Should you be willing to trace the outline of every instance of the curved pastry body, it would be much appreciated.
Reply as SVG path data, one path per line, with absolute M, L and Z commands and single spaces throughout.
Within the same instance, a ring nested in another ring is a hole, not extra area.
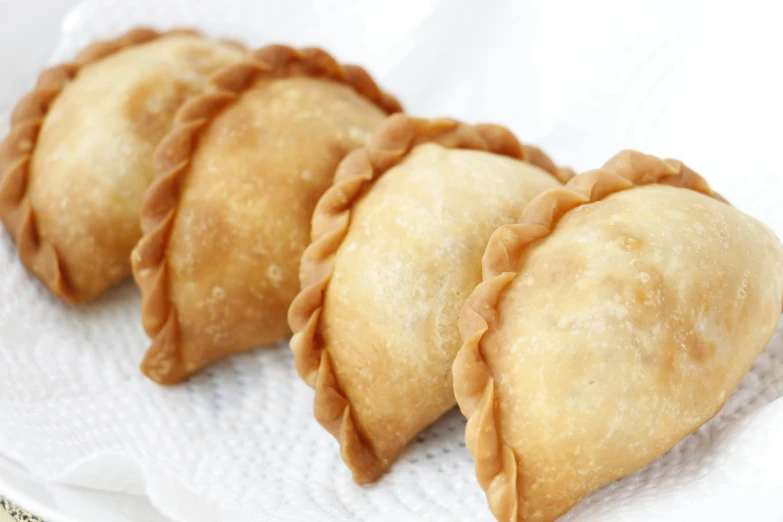
M 154 230 L 140 242 L 136 276 L 145 294 L 144 323 L 154 341 L 141 367 L 148 376 L 161 383 L 175 383 L 220 358 L 279 340 L 289 332 L 286 320 L 287 307 L 298 291 L 298 262 L 309 241 L 310 221 L 316 202 L 330 184 L 339 161 L 354 148 L 359 147 L 386 116 L 383 109 L 344 83 L 306 76 L 274 77 L 266 75 L 254 82 L 206 124 L 174 189 L 155 187 L 147 204 L 151 210 L 178 197 L 162 256 L 162 265 L 147 270 L 145 257 L 155 261 L 156 255 L 144 254 L 159 241 Z M 175 139 L 159 151 L 164 156 L 180 154 L 169 150 L 179 142 Z M 175 320 L 176 335 L 166 329 Z M 189 123 L 183 120 L 181 129 L 187 129 Z M 198 100 L 191 105 L 198 111 Z
M 389 466 L 405 445 L 422 429 L 455 405 L 452 383 L 451 364 L 461 344 L 457 323 L 460 308 L 481 277 L 481 259 L 487 240 L 497 226 L 517 220 L 526 203 L 546 189 L 561 185 L 551 174 L 531 164 L 489 152 L 445 148 L 437 144 L 427 143 L 417 146 L 402 162 L 382 175 L 353 207 L 349 229 L 335 256 L 333 276 L 325 294 L 320 331 L 324 349 L 328 352 L 339 386 L 349 403 L 358 432 L 366 440 L 380 463 L 375 475 Z
M 194 35 L 173 34 L 125 49 L 81 68 L 76 77 L 64 87 L 45 116 L 30 162 L 28 193 L 40 240 L 53 246 L 70 291 L 66 298 L 75 302 L 89 300 L 130 274 L 130 251 L 141 236 L 139 214 L 144 192 L 153 179 L 152 156 L 159 141 L 169 130 L 175 112 L 186 98 L 200 91 L 213 71 L 242 58 L 242 52 L 237 48 L 209 41 Z
M 271 45 L 248 54 L 246 59 L 215 74 L 203 94 L 188 101 L 177 114 L 173 130 L 163 140 L 155 153 L 156 180 L 146 193 L 142 213 L 143 236 L 133 251 L 133 272 L 142 292 L 142 320 L 153 342 L 142 361 L 142 372 L 161 384 L 175 384 L 217 359 L 275 341 L 288 333 L 287 310 L 298 289 L 297 274 L 300 258 L 308 242 L 313 208 L 334 177 L 336 167 L 346 154 L 361 145 L 388 114 L 402 110 L 396 99 L 381 90 L 361 67 L 340 64 L 322 50 Z
M 510 271 L 502 272 L 480 286 L 466 306 L 461 322 L 466 343 L 454 365 L 455 387 L 461 408 L 470 418 L 465 437 L 477 460 L 477 473 L 496 517 L 504 521 L 552 522 L 592 490 L 649 464 L 716 414 L 745 375 L 776 329 L 783 304 L 783 245 L 767 227 L 729 205 L 693 190 L 655 184 L 636 186 L 564 212 L 549 233 L 525 245 L 516 259 L 511 254 Z M 492 265 L 493 252 L 488 248 L 484 269 Z M 510 227 L 506 246 L 516 241 Z M 483 364 L 491 380 L 484 387 Z M 532 225 L 517 225 L 518 230 L 532 230 Z M 496 448 L 503 444 L 503 458 Z

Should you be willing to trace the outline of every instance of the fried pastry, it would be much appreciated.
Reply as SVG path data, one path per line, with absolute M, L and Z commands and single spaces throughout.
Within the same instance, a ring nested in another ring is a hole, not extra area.
M 173 131 L 163 139 L 155 155 L 157 178 L 146 194 L 141 214 L 144 235 L 132 254 L 134 275 L 143 293 L 143 324 L 152 341 L 141 367 L 149 378 L 164 384 L 175 383 L 220 358 L 281 339 L 289 333 L 285 312 L 298 290 L 298 261 L 309 241 L 310 221 L 315 203 L 331 183 L 337 164 L 347 153 L 361 145 L 388 114 L 401 110 L 395 98 L 379 90 L 367 73 L 357 66 L 342 66 L 322 50 L 270 46 L 249 54 L 245 60 L 213 75 L 204 94 L 189 100 L 176 115 Z
M 376 480 L 417 433 L 455 405 L 450 367 L 461 344 L 457 324 L 461 305 L 480 280 L 480 259 L 491 232 L 501 224 L 515 222 L 527 201 L 571 176 L 569 170 L 560 170 L 538 149 L 522 146 L 508 130 L 494 125 L 471 126 L 447 119 L 425 120 L 398 115 L 386 121 L 365 147 L 352 153 L 341 163 L 333 186 L 321 197 L 313 217 L 312 242 L 303 256 L 300 274 L 303 289 L 289 309 L 289 322 L 295 334 L 291 342 L 299 375 L 316 390 L 314 410 L 317 420 L 340 441 L 342 456 L 359 484 Z
M 237 44 L 212 42 L 191 31 L 178 30 L 165 33 L 137 28 L 112 41 L 97 42 L 84 50 L 71 62 L 43 71 L 33 91 L 20 101 L 12 115 L 10 134 L 0 146 L 0 217 L 15 240 L 21 260 L 55 295 L 71 303 L 88 301 L 130 274 L 130 252 L 141 235 L 139 216 L 143 194 L 153 178 L 152 157 L 159 140 L 168 132 L 174 113 L 187 97 L 201 91 L 212 71 L 240 60 L 244 50 Z
M 453 365 L 455 393 L 462 412 L 467 416 L 466 441 L 476 460 L 476 474 L 499 521 L 551 522 L 571 508 L 586 494 L 653 461 L 716 414 L 775 332 L 783 303 L 783 245 L 769 228 L 722 201 L 700 177 L 681 163 L 627 151 L 614 156 L 603 168 L 574 177 L 565 187 L 545 192 L 527 206 L 519 223 L 500 227 L 492 236 L 483 259 L 483 282 L 475 289 L 461 313 L 460 328 L 464 343 Z

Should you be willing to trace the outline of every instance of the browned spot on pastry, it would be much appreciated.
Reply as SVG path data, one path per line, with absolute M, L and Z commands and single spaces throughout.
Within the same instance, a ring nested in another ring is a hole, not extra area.
M 677 369 L 683 364 L 693 364 L 700 365 L 705 364 L 716 356 L 717 343 L 713 340 L 706 338 L 693 322 L 692 318 L 678 318 L 671 318 L 669 323 L 665 327 L 664 335 L 660 338 L 655 348 L 658 352 L 658 365 L 660 382 L 664 388 L 677 384 L 674 380 L 679 381 L 685 378 L 685 374 Z M 672 311 L 664 310 L 664 315 L 671 315 Z
M 665 390 L 674 384 L 673 380 L 676 378 L 676 369 L 679 357 L 682 351 L 677 342 L 671 337 L 667 335 L 667 339 L 656 347 L 654 343 L 651 347 L 655 351 L 657 348 L 658 374 L 658 379 L 662 389 Z
M 628 253 L 637 253 L 641 251 L 644 245 L 644 241 L 642 239 L 628 235 L 621 238 L 620 243 L 624 249 Z
M 619 221 L 610 224 L 607 228 L 607 239 L 622 251 L 634 258 L 639 257 L 647 247 L 647 243 L 646 238 L 641 235 L 637 227 L 623 221 Z
M 716 350 L 716 342 L 708 339 L 698 330 L 692 330 L 686 338 L 685 344 L 686 348 L 686 352 L 690 358 L 698 362 L 704 362 L 714 357 Z
M 647 299 L 646 295 L 647 293 L 643 285 L 635 285 L 633 292 L 633 304 L 639 306 L 643 306 Z
M 190 95 L 194 93 L 194 87 L 186 83 L 172 80 L 165 75 L 151 77 L 136 85 L 130 93 L 124 107 L 124 113 L 137 137 L 150 143 L 155 146 L 169 130 L 175 112 Z

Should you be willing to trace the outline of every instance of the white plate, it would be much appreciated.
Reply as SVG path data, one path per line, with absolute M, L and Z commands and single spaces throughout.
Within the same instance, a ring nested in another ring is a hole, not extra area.
M 48 522 L 171 522 L 150 505 L 147 497 L 131 494 L 106 492 L 51 483 L 42 480 L 28 473 L 25 469 L 0 455 L 0 494 L 29 513 Z

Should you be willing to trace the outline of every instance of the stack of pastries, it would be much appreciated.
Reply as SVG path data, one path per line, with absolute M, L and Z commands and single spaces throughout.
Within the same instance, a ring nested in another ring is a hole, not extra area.
M 55 295 L 72 305 L 92 300 L 132 273 L 142 293 L 141 320 L 151 341 L 140 367 L 147 378 L 173 385 L 222 358 L 288 337 L 298 373 L 315 391 L 314 416 L 339 441 L 341 456 L 360 485 L 379 479 L 415 435 L 457 404 L 467 418 L 466 439 L 491 510 L 500 521 L 552 522 L 594 489 L 647 465 L 717 413 L 772 336 L 783 308 L 783 245 L 767 227 L 731 206 L 683 163 L 623 150 L 598 169 L 575 175 L 501 126 L 413 118 L 360 67 L 340 64 L 324 51 L 274 45 L 250 52 L 237 42 L 211 40 L 194 31 L 135 29 L 116 39 L 90 45 L 71 62 L 46 70 L 13 112 L 10 133 L 0 146 L 0 217 L 17 244 L 20 260 Z

